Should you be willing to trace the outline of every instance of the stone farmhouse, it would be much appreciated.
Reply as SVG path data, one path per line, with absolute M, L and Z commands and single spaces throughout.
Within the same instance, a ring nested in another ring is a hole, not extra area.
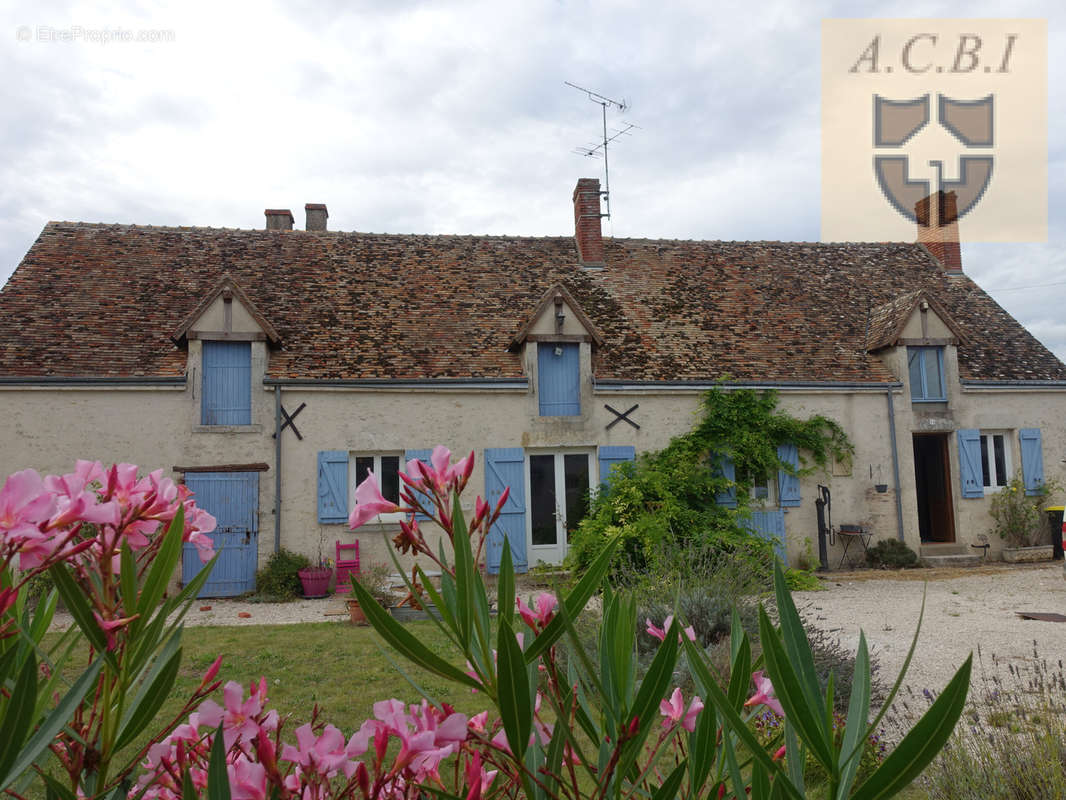
M 305 230 L 295 229 L 289 210 L 267 210 L 264 230 L 48 222 L 0 295 L 0 468 L 67 472 L 77 457 L 132 462 L 183 478 L 219 521 L 218 541 L 226 553 L 209 585 L 212 594 L 235 594 L 253 588 L 255 568 L 280 546 L 323 560 L 334 556 L 336 542 L 360 541 L 363 560 L 381 561 L 398 522 L 390 517 L 352 533 L 346 525 L 355 485 L 372 468 L 387 495 L 398 493 L 397 469 L 442 442 L 459 455 L 474 449 L 478 461 L 468 499 L 513 490 L 487 558 L 493 569 L 506 536 L 519 568 L 562 561 L 583 498 L 617 464 L 691 429 L 701 393 L 722 379 L 729 386 L 777 389 L 784 409 L 798 416 L 825 414 L 841 423 L 856 448 L 852 461 L 797 480 L 784 472 L 757 485 L 760 529 L 778 535 L 790 560 L 816 549 L 818 485 L 832 488 L 833 522 L 862 524 L 876 539 L 900 537 L 915 549 L 967 551 L 990 531 L 989 496 L 1019 472 L 1031 490 L 1048 476 L 1061 480 L 1066 441 L 1066 367 L 963 273 L 949 194 L 925 212 L 917 243 L 840 244 L 603 238 L 598 180 L 581 179 L 573 193 L 575 234 L 556 237 L 394 235 L 328 231 L 326 206 L 307 204 Z M 843 546 L 838 540 L 829 553 L 834 566 Z

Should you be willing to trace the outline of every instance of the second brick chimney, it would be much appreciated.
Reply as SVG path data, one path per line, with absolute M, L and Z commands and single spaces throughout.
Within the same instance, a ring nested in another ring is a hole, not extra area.
M 948 274 L 962 274 L 961 252 L 958 228 L 957 199 L 954 191 L 945 192 L 938 191 L 916 203 L 915 210 L 918 226 L 918 242 L 924 245 L 940 262 Z
M 600 181 L 594 178 L 583 178 L 578 180 L 573 196 L 575 224 L 575 238 L 580 262 L 585 266 L 594 267 L 601 267 L 605 266 L 601 224 L 600 199 Z
M 306 225 L 305 227 L 307 231 L 327 231 L 328 210 L 325 204 L 305 203 Z

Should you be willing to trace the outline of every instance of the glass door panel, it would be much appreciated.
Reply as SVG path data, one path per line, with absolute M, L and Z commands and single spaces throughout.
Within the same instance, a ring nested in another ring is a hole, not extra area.
M 533 546 L 550 546 L 558 544 L 555 481 L 555 455 L 531 455 L 529 461 L 530 487 L 530 508 Z
M 568 453 L 563 456 L 566 509 L 564 524 L 567 536 L 565 541 L 569 542 L 569 533 L 575 529 L 588 512 L 588 499 L 590 482 L 589 469 L 589 456 L 585 453 Z

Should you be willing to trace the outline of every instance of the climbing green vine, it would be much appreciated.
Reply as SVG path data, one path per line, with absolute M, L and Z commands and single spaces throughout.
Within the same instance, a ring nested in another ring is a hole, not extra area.
M 831 458 L 847 459 L 854 450 L 840 424 L 820 414 L 802 421 L 779 410 L 777 392 L 717 387 L 703 396 L 700 420 L 691 432 L 673 438 L 664 450 L 641 454 L 634 463 L 617 466 L 609 486 L 593 499 L 589 514 L 571 535 L 570 565 L 583 572 L 615 534 L 621 534 L 622 545 L 615 553 L 615 568 L 656 569 L 658 553 L 685 548 L 714 548 L 764 557 L 770 544 L 747 533 L 740 521 L 750 513 L 749 492 L 755 478 L 777 475 L 778 470 L 801 476 L 826 466 Z M 800 452 L 798 468 L 778 458 L 778 445 L 794 443 Z M 735 466 L 735 480 L 727 479 L 716 466 L 715 453 L 727 456 Z M 731 489 L 735 489 L 736 508 L 717 502 Z

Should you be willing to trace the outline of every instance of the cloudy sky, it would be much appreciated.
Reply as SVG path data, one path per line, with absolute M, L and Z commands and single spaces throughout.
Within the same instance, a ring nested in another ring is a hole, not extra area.
M 578 176 L 602 177 L 602 163 L 570 152 L 599 136 L 600 108 L 563 82 L 570 81 L 630 103 L 627 112 L 610 111 L 608 126 L 639 125 L 611 148 L 612 219 L 604 227 L 612 235 L 654 238 L 819 240 L 821 199 L 820 76 L 821 19 L 829 17 L 998 17 L 1005 11 L 999 3 L 761 1 L 757 3 L 525 2 L 358 2 L 338 0 L 226 3 L 215 1 L 155 10 L 147 3 L 6 3 L 0 15 L 0 282 L 6 281 L 47 220 L 262 228 L 264 208 L 292 208 L 301 227 L 304 202 L 327 203 L 330 229 L 404 233 L 572 234 L 570 194 Z M 1066 90 L 1066 14 L 1057 2 L 1013 2 L 1012 16 L 1048 18 L 1049 232 L 1046 244 L 964 244 L 964 269 L 1055 353 L 1066 360 Z

